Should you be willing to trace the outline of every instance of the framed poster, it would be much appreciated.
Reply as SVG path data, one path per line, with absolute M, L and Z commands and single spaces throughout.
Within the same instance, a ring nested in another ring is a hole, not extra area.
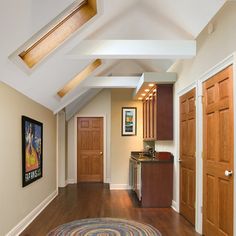
M 43 158 L 42 154 L 43 152 L 43 124 L 37 121 L 25 116 L 22 116 L 22 175 L 23 179 L 22 183 L 24 187 L 38 179 L 42 177 L 42 173 L 43 169 L 42 170 Z
M 122 136 L 132 136 L 136 135 L 136 129 L 137 129 L 136 125 L 137 115 L 136 117 L 137 109 L 136 107 L 122 107 Z

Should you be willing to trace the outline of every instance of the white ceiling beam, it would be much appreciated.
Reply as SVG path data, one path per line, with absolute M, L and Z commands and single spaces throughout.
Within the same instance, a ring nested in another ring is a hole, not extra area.
M 173 72 L 147 72 L 143 73 L 139 81 L 135 90 L 134 89 L 133 97 L 134 99 L 138 99 L 139 96 L 140 98 L 140 90 L 141 92 L 145 89 L 142 88 L 147 88 L 149 83 L 160 84 L 173 84 L 176 82 L 177 78 L 177 74 Z
M 89 88 L 136 88 L 138 83 L 140 79 L 140 76 L 93 76 L 95 77 L 90 77 L 85 80 L 81 85 L 84 87 Z
M 194 57 L 196 54 L 196 40 L 84 40 L 67 54 L 68 58 L 79 59 L 87 58 L 92 59 L 96 58 L 105 59 L 186 59 Z

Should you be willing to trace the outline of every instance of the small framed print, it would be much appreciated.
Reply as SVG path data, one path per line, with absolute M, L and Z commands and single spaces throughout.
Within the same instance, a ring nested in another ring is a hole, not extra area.
M 122 136 L 134 136 L 136 135 L 137 125 L 136 123 L 137 119 L 137 108 L 135 107 L 122 107 Z
M 42 170 L 43 158 L 42 154 L 43 152 L 43 124 L 37 121 L 25 116 L 22 116 L 22 176 L 23 178 L 22 183 L 23 187 L 24 187 L 42 177 L 42 173 L 43 169 Z

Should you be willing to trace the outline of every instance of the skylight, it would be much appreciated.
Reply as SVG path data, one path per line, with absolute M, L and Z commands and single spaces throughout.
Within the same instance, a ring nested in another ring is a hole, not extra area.
M 102 64 L 102 61 L 99 59 L 96 60 L 90 64 L 84 69 L 74 78 L 70 81 L 57 93 L 61 98 L 63 97 L 69 92 L 75 88 L 86 78 L 96 69 Z
M 60 21 L 52 25 L 50 29 L 40 37 L 28 47 L 23 50 L 18 56 L 24 61 L 29 68 L 33 67 L 55 49 L 60 45 L 67 39 L 84 24 L 97 14 L 97 9 L 96 0 L 84 0 L 77 6 L 67 15 L 63 17 Z

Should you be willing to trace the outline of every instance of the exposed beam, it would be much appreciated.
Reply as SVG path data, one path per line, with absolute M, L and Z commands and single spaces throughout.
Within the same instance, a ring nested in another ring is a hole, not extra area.
M 196 40 L 84 40 L 71 51 L 68 55 L 69 58 L 77 59 L 88 58 L 115 59 L 185 59 L 194 57 L 196 54 Z
M 136 88 L 138 83 L 140 79 L 140 76 L 118 76 L 120 77 L 114 76 L 107 76 L 103 77 L 97 76 L 99 77 L 94 76 L 96 77 L 89 77 L 80 85 L 87 88 Z
M 133 97 L 134 99 L 138 99 L 144 91 L 145 89 L 149 88 L 149 84 L 172 84 L 176 82 L 177 78 L 177 74 L 173 72 L 144 72 L 139 81 L 135 90 L 134 89 Z

